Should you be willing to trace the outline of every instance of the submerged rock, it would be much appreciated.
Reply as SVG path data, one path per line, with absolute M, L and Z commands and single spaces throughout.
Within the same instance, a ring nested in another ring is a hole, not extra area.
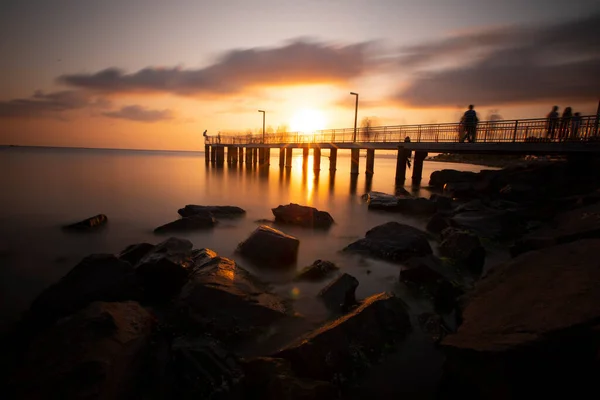
M 261 224 L 244 242 L 239 244 L 237 251 L 254 262 L 268 266 L 286 266 L 292 264 L 296 261 L 300 242 L 297 238 L 286 234 L 276 229 Z
M 125 261 L 129 262 L 132 266 L 137 264 L 140 260 L 154 248 L 154 245 L 149 243 L 140 243 L 134 244 L 129 246 L 122 251 L 119 255 L 119 259 Z
M 298 274 L 295 280 L 318 281 L 326 278 L 339 269 L 334 263 L 329 261 L 323 260 L 317 260 L 311 265 L 306 267 L 301 271 Z
M 289 360 L 295 373 L 302 377 L 338 383 L 352 382 L 358 376 L 367 369 L 370 363 L 377 362 L 384 352 L 388 345 L 404 338 L 411 328 L 409 316 L 402 301 L 391 295 L 383 293 L 366 298 L 361 305 L 348 314 L 313 331 L 273 356 Z
M 435 203 L 425 198 L 403 197 L 398 197 L 381 193 L 378 193 L 376 197 L 370 197 L 368 206 L 369 210 L 379 210 L 391 212 L 418 214 L 430 214 L 435 212 L 437 207 Z
M 291 203 L 287 205 L 282 205 L 272 209 L 276 222 L 314 228 L 328 228 L 335 222 L 329 213 L 324 211 L 320 211 L 315 208 Z
M 326 287 L 319 292 L 318 297 L 323 300 L 327 307 L 332 310 L 337 312 L 341 311 L 343 312 L 347 310 L 352 306 L 356 304 L 355 291 L 359 284 L 358 280 L 354 277 L 345 273 L 339 277 L 326 286 Z
M 143 357 L 148 345 L 154 318 L 136 302 L 113 303 L 95 302 L 68 318 L 63 319 L 53 326 L 39 335 L 30 345 L 15 376 L 15 398 L 105 399 L 134 398 L 136 389 L 135 374 L 143 362 Z
M 235 206 L 212 206 L 190 205 L 186 205 L 185 207 L 178 210 L 178 213 L 183 217 L 189 217 L 195 215 L 202 215 L 206 216 L 208 212 L 209 214 L 216 218 L 234 218 L 244 216 L 246 212 L 245 210 L 239 207 Z
M 357 253 L 371 256 L 391 261 L 401 261 L 413 257 L 431 254 L 432 250 L 425 234 L 425 233 L 414 227 L 396 222 L 389 222 L 373 228 L 366 233 L 365 238 L 359 240 L 347 246 L 343 251 Z
M 442 233 L 443 240 L 440 245 L 440 254 L 457 261 L 460 265 L 465 266 L 471 273 L 480 274 L 485 263 L 486 252 L 478 237 L 471 233 L 451 228 L 446 228 Z
M 78 222 L 64 226 L 63 225 L 63 229 L 67 230 L 80 231 L 89 231 L 97 229 L 105 225 L 108 221 L 107 215 L 102 214 L 97 215 Z
M 215 218 L 209 215 L 194 215 L 187 217 L 183 217 L 180 219 L 171 222 L 156 228 L 153 233 L 168 233 L 184 231 L 207 229 L 213 228 L 216 224 Z
M 459 171 L 450 169 L 445 169 L 443 170 L 435 171 L 431 174 L 430 178 L 429 185 L 438 188 L 443 188 L 446 184 L 450 183 L 463 182 L 474 182 L 478 179 L 478 175 L 476 173 L 472 172 Z

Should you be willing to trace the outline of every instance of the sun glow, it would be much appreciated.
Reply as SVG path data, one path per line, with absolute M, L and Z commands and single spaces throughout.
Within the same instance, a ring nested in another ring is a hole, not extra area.
M 313 109 L 303 109 L 296 112 L 292 118 L 290 122 L 290 130 L 294 132 L 311 133 L 315 131 L 325 129 L 326 124 L 326 120 L 325 115 L 321 111 Z

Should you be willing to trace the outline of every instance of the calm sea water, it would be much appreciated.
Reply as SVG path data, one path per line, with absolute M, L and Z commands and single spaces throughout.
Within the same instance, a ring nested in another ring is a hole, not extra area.
M 176 235 L 191 240 L 197 248 L 207 247 L 236 260 L 242 265 L 272 284 L 276 292 L 296 299 L 297 311 L 315 319 L 323 317 L 325 312 L 314 297 L 324 284 L 291 284 L 290 277 L 299 269 L 318 259 L 331 260 L 361 281 L 356 295 L 361 298 L 386 290 L 398 290 L 399 266 L 339 253 L 341 249 L 364 234 L 369 229 L 384 222 L 395 220 L 422 228 L 427 220 L 394 214 L 370 212 L 360 196 L 369 190 L 394 193 L 395 158 L 391 155 L 376 156 L 374 174 L 370 181 L 364 173 L 365 158 L 361 158 L 361 174 L 351 180 L 349 151 L 340 151 L 337 172 L 328 172 L 328 151 L 323 151 L 322 170 L 316 175 L 312 170 L 312 158 L 307 171 L 303 171 L 301 151 L 295 150 L 291 172 L 278 168 L 278 152 L 272 151 L 271 166 L 266 171 L 244 166 L 217 168 L 205 166 L 204 153 L 24 148 L 0 149 L 0 184 L 3 192 L 0 198 L 0 323 L 4 327 L 18 316 L 43 289 L 63 276 L 83 257 L 92 253 L 118 253 L 130 244 L 140 242 L 157 243 L 165 238 L 152 234 L 155 227 L 178 218 L 177 210 L 187 204 L 240 206 L 248 212 L 244 218 L 222 222 L 212 230 Z M 260 224 L 256 220 L 273 218 L 271 208 L 291 202 L 312 206 L 331 213 L 337 223 L 327 232 L 290 227 L 281 230 L 299 238 L 301 242 L 297 266 L 283 271 L 264 271 L 235 254 L 235 247 Z M 107 214 L 109 222 L 105 229 L 90 234 L 69 234 L 60 230 L 61 226 L 99 213 Z M 429 176 L 434 170 L 446 168 L 479 171 L 482 167 L 472 165 L 425 162 L 423 185 L 427 185 Z M 412 188 L 418 194 L 428 198 L 429 192 L 424 188 Z

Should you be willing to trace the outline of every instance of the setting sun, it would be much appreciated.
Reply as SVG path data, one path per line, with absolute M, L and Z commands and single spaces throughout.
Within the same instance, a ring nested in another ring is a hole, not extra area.
M 291 120 L 290 125 L 291 131 L 296 132 L 313 132 L 319 130 L 325 129 L 326 121 L 324 114 L 321 111 L 312 109 L 302 109 L 295 113 Z

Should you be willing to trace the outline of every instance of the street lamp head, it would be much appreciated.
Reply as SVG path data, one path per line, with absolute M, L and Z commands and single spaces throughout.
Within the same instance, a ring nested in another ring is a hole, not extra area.
M 260 112 L 264 113 L 266 112 L 262 110 L 258 110 L 258 112 Z
M 352 95 L 358 95 L 358 93 L 352 92 L 349 93 Z

